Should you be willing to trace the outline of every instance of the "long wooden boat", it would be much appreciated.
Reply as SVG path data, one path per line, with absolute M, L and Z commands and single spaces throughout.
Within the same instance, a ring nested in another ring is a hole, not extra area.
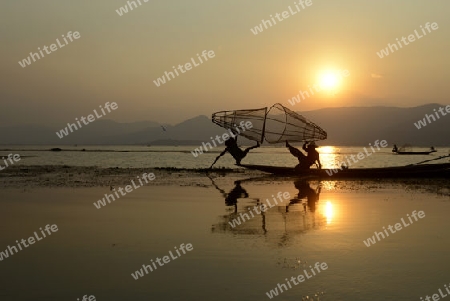
M 416 152 L 410 151 L 412 152 L 404 151 L 399 151 L 393 152 L 399 155 L 427 155 L 431 153 L 436 152 L 436 150 L 431 150 L 429 151 Z
M 334 170 L 328 169 L 313 169 L 301 171 L 295 171 L 294 168 L 288 167 L 283 167 L 259 165 L 241 164 L 240 166 L 253 170 L 257 170 L 281 176 L 310 177 L 316 177 L 324 179 L 330 178 L 339 179 L 380 178 L 450 178 L 450 163 L 444 163 L 440 164 L 429 164 L 411 165 L 395 167 L 372 168 L 338 169 Z

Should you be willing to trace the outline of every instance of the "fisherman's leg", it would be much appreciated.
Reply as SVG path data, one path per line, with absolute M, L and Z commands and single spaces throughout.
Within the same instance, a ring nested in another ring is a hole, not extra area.
M 243 150 L 241 154 L 238 154 L 233 156 L 236 161 L 236 165 L 241 165 L 241 161 L 246 155 L 246 153 L 244 154 Z
M 315 161 L 310 158 L 307 156 L 306 156 L 300 161 L 300 165 L 301 164 L 303 168 L 307 170 L 311 168 L 312 165 L 315 165 Z
M 224 155 L 227 151 L 227 149 L 225 149 L 221 154 L 220 152 L 219 156 L 217 156 L 215 160 L 210 167 L 211 170 L 213 166 L 213 165 L 218 161 L 220 157 Z
M 302 163 L 297 164 L 294 169 L 297 173 L 298 172 L 304 171 L 309 169 L 309 167 L 305 164 L 301 162 Z

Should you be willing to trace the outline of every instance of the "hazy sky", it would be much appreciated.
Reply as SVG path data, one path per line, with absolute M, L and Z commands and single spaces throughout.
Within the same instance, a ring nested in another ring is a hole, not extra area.
M 106 118 L 124 122 L 150 120 L 166 123 L 175 123 L 202 114 L 209 116 L 217 110 L 259 108 L 279 102 L 299 112 L 333 106 L 370 106 L 381 105 L 407 107 L 434 102 L 447 104 L 450 73 L 450 18 L 450 1 L 438 0 L 382 0 L 374 1 L 352 0 L 312 0 L 311 6 L 256 35 L 249 30 L 260 24 L 261 20 L 295 7 L 293 0 L 248 0 L 244 1 L 190 0 L 152 0 L 119 17 L 115 10 L 128 3 L 122 0 L 35 0 L 5 1 L 0 4 L 0 34 L 1 38 L 0 125 L 29 124 L 65 124 L 73 121 L 75 117 L 85 116 L 108 101 L 118 103 L 119 108 Z M 322 92 L 291 107 L 287 100 L 320 81 L 317 76 L 324 70 L 348 70 L 350 74 L 331 92 Z M 179 64 L 185 64 L 204 50 L 214 50 L 215 57 L 159 87 L 152 82 Z M 49 46 L 70 31 L 78 31 L 82 37 L 22 69 L 18 62 L 45 45 Z M 438 22 L 438 29 L 381 59 L 376 53 L 404 36 L 412 34 L 428 22 Z

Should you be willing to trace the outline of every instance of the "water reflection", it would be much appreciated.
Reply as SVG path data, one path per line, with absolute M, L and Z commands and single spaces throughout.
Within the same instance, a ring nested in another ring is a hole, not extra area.
M 318 148 L 318 151 L 320 155 L 320 160 L 322 164 L 322 168 L 331 168 L 339 165 L 339 160 L 340 149 L 336 147 L 332 146 L 322 146 Z
M 215 183 L 214 179 L 208 176 L 210 179 L 213 185 L 222 195 L 225 199 L 225 205 L 228 206 L 233 206 L 236 214 L 237 210 L 237 203 L 239 198 L 249 198 L 249 194 L 247 192 L 241 185 L 241 181 L 238 180 L 234 182 L 235 186 L 229 193 L 226 193 L 226 191 L 222 189 Z
M 327 224 L 330 224 L 332 220 L 334 213 L 333 208 L 333 204 L 329 201 L 326 202 L 325 210 L 325 214 L 327 222 Z
M 311 212 L 315 212 L 316 210 L 316 204 L 319 200 L 319 197 L 321 189 L 321 185 L 320 181 L 319 184 L 316 189 L 311 188 L 310 184 L 308 181 L 304 180 L 299 180 L 294 182 L 294 186 L 298 191 L 297 197 L 293 199 L 292 199 L 290 204 L 296 204 L 294 203 L 302 202 L 304 207 L 305 213 L 306 211 L 306 207 L 308 207 Z M 306 200 L 306 204 L 301 200 L 305 199 Z
M 253 214 L 255 206 L 259 208 L 262 204 L 266 204 L 270 197 L 262 196 L 253 198 L 250 196 L 257 195 L 258 191 L 252 192 L 251 189 L 256 190 L 255 186 L 245 189 L 242 184 L 248 182 L 238 181 L 234 182 L 235 187 L 228 192 L 221 188 L 211 179 L 212 183 L 225 199 L 225 205 L 234 207 L 232 211 L 228 211 L 225 215 L 219 217 L 219 222 L 212 226 L 212 233 L 227 233 L 235 235 L 253 235 L 262 236 L 268 239 L 273 239 L 278 246 L 285 246 L 297 235 L 313 229 L 317 229 L 321 228 L 331 221 L 333 215 L 331 206 L 329 211 L 316 210 L 321 190 L 321 183 L 316 181 L 298 180 L 293 182 L 294 186 L 299 192 L 291 199 L 270 208 L 264 212 L 259 210 L 257 214 Z

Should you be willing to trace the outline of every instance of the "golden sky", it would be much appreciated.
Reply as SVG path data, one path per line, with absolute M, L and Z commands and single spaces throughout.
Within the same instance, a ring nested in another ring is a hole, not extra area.
M 329 107 L 354 106 L 392 106 L 407 107 L 430 103 L 448 104 L 447 89 L 450 72 L 450 29 L 450 2 L 441 0 L 417 1 L 312 0 L 311 5 L 256 35 L 249 30 L 272 16 L 294 7 L 298 1 L 284 0 L 211 1 L 201 0 L 151 0 L 120 16 L 115 11 L 128 2 L 121 0 L 34 1 L 24 0 L 19 1 L 2 1 L 0 12 L 1 60 L 0 103 L 0 125 L 25 124 L 64 124 L 80 116 L 89 114 L 107 101 L 118 103 L 119 108 L 108 118 L 123 122 L 149 120 L 165 123 L 174 123 L 203 114 L 209 116 L 215 111 L 264 107 L 279 102 L 289 107 L 289 99 L 321 81 L 319 74 L 324 71 L 348 70 L 349 74 L 330 92 L 323 91 L 296 104 L 293 109 L 299 112 Z M 214 50 L 214 57 L 159 87 L 152 82 L 179 64 L 185 65 L 204 50 Z M 48 46 L 70 31 L 79 31 L 81 37 L 23 68 L 18 63 L 40 47 Z M 439 28 L 381 59 L 377 54 L 389 44 L 420 30 L 428 22 L 436 22 Z

